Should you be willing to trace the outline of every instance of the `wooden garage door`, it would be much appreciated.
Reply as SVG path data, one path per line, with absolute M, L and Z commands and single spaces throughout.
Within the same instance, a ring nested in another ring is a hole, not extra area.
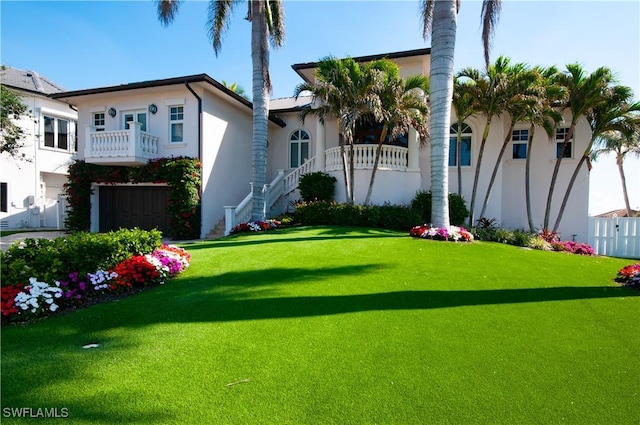
M 168 236 L 169 214 L 167 210 L 168 192 L 169 188 L 165 186 L 144 186 L 140 187 L 128 186 L 100 186 L 99 191 L 99 226 L 100 232 L 137 227 L 145 230 L 158 229 Z

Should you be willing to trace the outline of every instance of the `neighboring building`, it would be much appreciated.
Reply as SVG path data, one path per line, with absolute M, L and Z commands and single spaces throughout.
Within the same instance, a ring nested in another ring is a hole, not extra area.
M 58 85 L 32 71 L 26 71 L 4 66 L 0 73 L 1 84 L 19 93 L 28 108 L 28 117 L 23 117 L 18 123 L 25 131 L 26 137 L 21 143 L 25 146 L 20 150 L 29 161 L 18 160 L 3 153 L 1 160 L 0 182 L 1 190 L 0 227 L 4 229 L 27 228 L 62 228 L 64 224 L 65 199 L 62 195 L 63 186 L 67 179 L 67 169 L 77 151 L 77 112 L 70 105 L 47 97 L 51 94 L 63 91 Z
M 203 73 L 199 75 L 54 94 L 54 98 L 77 106 L 79 113 L 79 157 L 96 164 L 115 165 L 143 165 L 148 159 L 171 156 L 200 157 L 203 171 L 202 206 L 202 237 L 206 236 L 216 225 L 225 221 L 227 232 L 235 223 L 248 220 L 250 211 L 251 150 L 252 128 L 251 103 Z M 310 171 L 324 171 L 338 178 L 335 199 L 345 201 L 336 122 L 328 119 L 325 126 L 313 118 L 301 123 L 298 111 L 310 105 L 311 97 L 302 97 L 271 100 L 267 169 L 266 210 L 275 215 L 285 210 L 299 195 L 296 189 L 299 176 Z M 407 135 L 384 146 L 372 198 L 373 203 L 408 204 L 418 191 L 430 189 L 429 144 L 421 148 L 416 131 L 410 131 Z M 529 124 L 516 125 L 496 179 L 486 214 L 486 218 L 494 218 L 505 228 L 528 228 L 525 204 L 524 173 Z M 542 226 L 548 188 L 558 149 L 558 140 L 549 141 L 543 131 L 536 131 L 532 161 L 532 188 L 534 225 Z M 560 228 L 563 238 L 587 241 L 589 175 L 584 167 L 576 181 Z M 463 148 L 461 154 L 463 187 L 462 194 L 469 204 L 475 169 L 484 122 L 484 118 L 472 117 L 465 122 Z M 98 210 L 116 208 L 116 202 L 126 202 L 123 197 L 139 198 L 139 194 L 151 190 L 149 185 L 96 186 L 92 215 L 92 231 L 102 230 Z M 362 130 L 357 136 L 360 143 L 356 144 L 356 202 L 364 202 L 373 163 L 375 128 Z M 478 216 L 493 167 L 508 128 L 506 120 L 494 119 L 485 150 L 478 190 L 475 215 Z M 552 221 L 556 215 L 569 177 L 590 137 L 590 130 L 585 120 L 579 120 L 568 156 L 563 159 L 552 210 Z M 430 48 L 355 58 L 362 62 L 386 57 L 398 63 L 402 75 L 429 74 Z M 293 64 L 293 69 L 306 81 L 312 81 L 317 63 Z M 456 145 L 452 143 L 449 174 L 450 190 L 457 189 Z M 112 191 L 120 192 L 120 200 L 103 194 Z M 145 152 L 137 151 L 135 146 L 148 146 Z M 570 116 L 565 116 L 565 122 L 570 123 Z M 560 128 L 557 138 L 564 136 Z

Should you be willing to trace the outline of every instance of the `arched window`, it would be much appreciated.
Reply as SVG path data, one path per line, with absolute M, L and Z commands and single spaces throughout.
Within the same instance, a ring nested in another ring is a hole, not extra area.
M 458 124 L 456 123 L 450 127 L 449 159 L 449 166 L 457 166 L 459 159 L 461 166 L 471 166 L 471 147 L 472 131 L 469 125 L 463 123 L 462 127 L 460 152 L 458 152 L 457 145 Z
M 289 141 L 289 148 L 290 168 L 296 168 L 300 166 L 309 159 L 309 147 L 310 138 L 308 133 L 304 130 L 298 129 L 291 134 Z

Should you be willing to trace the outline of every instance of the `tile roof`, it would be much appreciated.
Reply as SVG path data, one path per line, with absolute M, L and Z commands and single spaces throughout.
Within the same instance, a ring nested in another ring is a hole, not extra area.
M 64 91 L 63 88 L 44 77 L 40 76 L 37 72 L 24 70 L 3 66 L 0 70 L 0 82 L 4 85 L 14 88 L 31 92 L 47 95 Z

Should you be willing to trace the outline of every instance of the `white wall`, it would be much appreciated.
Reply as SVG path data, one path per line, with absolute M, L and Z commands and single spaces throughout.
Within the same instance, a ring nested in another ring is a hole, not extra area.
M 69 149 L 65 151 L 44 146 L 44 115 L 68 120 L 71 124 L 77 120 L 77 113 L 66 104 L 39 95 L 21 92 L 24 103 L 28 106 L 31 116 L 20 120 L 19 124 L 25 131 L 27 136 L 23 141 L 25 146 L 20 150 L 32 161 L 28 162 L 15 160 L 4 153 L 0 159 L 0 181 L 7 183 L 8 193 L 8 212 L 0 212 L 0 220 L 4 228 L 35 228 L 39 227 L 56 228 L 63 226 L 62 212 L 58 204 L 58 197 L 62 192 L 62 185 L 66 182 L 68 166 L 74 157 L 73 148 L 73 133 L 69 135 Z M 73 124 L 69 130 L 73 132 Z

